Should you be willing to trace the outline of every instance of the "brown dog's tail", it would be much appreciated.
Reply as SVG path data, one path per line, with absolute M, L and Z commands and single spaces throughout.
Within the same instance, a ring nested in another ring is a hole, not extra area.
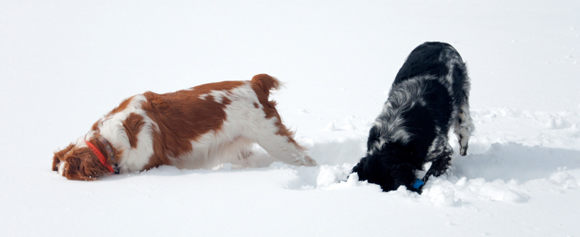
M 266 74 L 258 74 L 253 77 L 251 81 L 252 85 L 252 87 L 256 93 L 257 93 L 259 98 L 265 96 L 266 101 L 267 100 L 270 93 L 270 90 L 274 89 L 274 90 L 278 89 L 281 85 L 281 84 L 277 79 Z

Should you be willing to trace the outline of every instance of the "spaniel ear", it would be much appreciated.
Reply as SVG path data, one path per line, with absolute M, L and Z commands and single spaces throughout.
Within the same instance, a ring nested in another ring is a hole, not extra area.
M 73 151 L 73 154 L 69 155 L 66 159 L 66 163 L 64 167 L 63 174 L 67 179 L 72 180 L 80 180 L 91 181 L 95 180 L 99 177 L 103 176 L 109 173 L 108 169 L 102 165 L 96 156 L 87 148 L 81 148 Z
M 75 145 L 71 143 L 69 146 L 62 150 L 54 153 L 52 166 L 52 170 L 54 171 L 58 171 L 58 167 L 60 162 L 65 159 L 64 158 L 65 154 L 69 152 L 74 146 Z
M 76 159 L 68 159 L 73 161 L 72 166 L 71 163 L 66 162 L 60 167 L 58 168 L 62 169 L 62 175 L 68 179 L 69 180 L 70 180 L 93 181 L 97 179 L 90 177 L 86 176 L 81 173 L 78 172 L 77 164 L 79 163 L 74 160 Z

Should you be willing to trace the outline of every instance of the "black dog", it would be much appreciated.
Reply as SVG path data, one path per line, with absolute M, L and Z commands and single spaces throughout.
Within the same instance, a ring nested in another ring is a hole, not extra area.
M 460 144 L 460 152 L 462 156 L 466 155 L 469 137 L 474 128 L 469 112 L 468 100 L 470 85 L 465 64 L 456 50 L 450 44 L 437 42 L 426 42 L 413 50 L 399 71 L 391 88 L 388 99 L 370 131 L 367 146 L 367 153 L 353 169 L 353 173 L 357 172 L 360 180 L 367 180 L 371 183 L 379 184 L 384 191 L 396 190 L 401 185 L 420 193 L 422 186 L 427 180 L 430 175 L 439 176 L 447 171 L 453 151 L 448 142 L 448 130 L 452 126 Z M 428 162 L 433 162 L 422 180 L 416 178 L 415 172 L 423 169 L 423 165 Z

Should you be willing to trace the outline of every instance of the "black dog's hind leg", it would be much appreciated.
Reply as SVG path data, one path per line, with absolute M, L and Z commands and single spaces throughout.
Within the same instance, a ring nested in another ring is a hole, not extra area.
M 469 104 L 469 98 L 470 84 L 465 63 L 464 64 L 458 54 L 455 59 L 451 61 L 453 65 L 452 67 L 453 89 L 453 96 L 454 100 L 453 103 L 454 111 L 452 121 L 452 125 L 460 146 L 460 155 L 464 157 L 467 153 L 469 139 L 475 128 L 470 115 Z
M 469 139 L 474 130 L 474 126 L 471 117 L 469 113 L 469 107 L 466 101 L 458 107 L 456 111 L 455 118 L 453 122 L 454 133 L 456 134 L 460 147 L 460 155 L 464 157 L 467 153 Z

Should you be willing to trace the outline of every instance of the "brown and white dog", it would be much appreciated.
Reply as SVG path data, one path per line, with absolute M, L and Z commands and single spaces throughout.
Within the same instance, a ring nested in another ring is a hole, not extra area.
M 210 168 L 233 159 L 243 160 L 250 155 L 253 144 L 256 143 L 276 159 L 289 164 L 313 166 L 317 163 L 305 154 L 305 149 L 294 140 L 293 133 L 285 127 L 275 107 L 276 103 L 268 100 L 271 89 L 277 89 L 280 84 L 278 80 L 266 74 L 261 74 L 253 77 L 251 81 L 227 81 L 202 85 L 185 90 L 164 94 L 148 92 L 128 98 L 116 108 L 95 123 L 87 134 L 75 143 L 54 154 L 52 169 L 68 179 L 75 180 L 92 180 L 113 173 L 125 173 L 145 170 L 162 165 L 171 165 L 185 169 Z

